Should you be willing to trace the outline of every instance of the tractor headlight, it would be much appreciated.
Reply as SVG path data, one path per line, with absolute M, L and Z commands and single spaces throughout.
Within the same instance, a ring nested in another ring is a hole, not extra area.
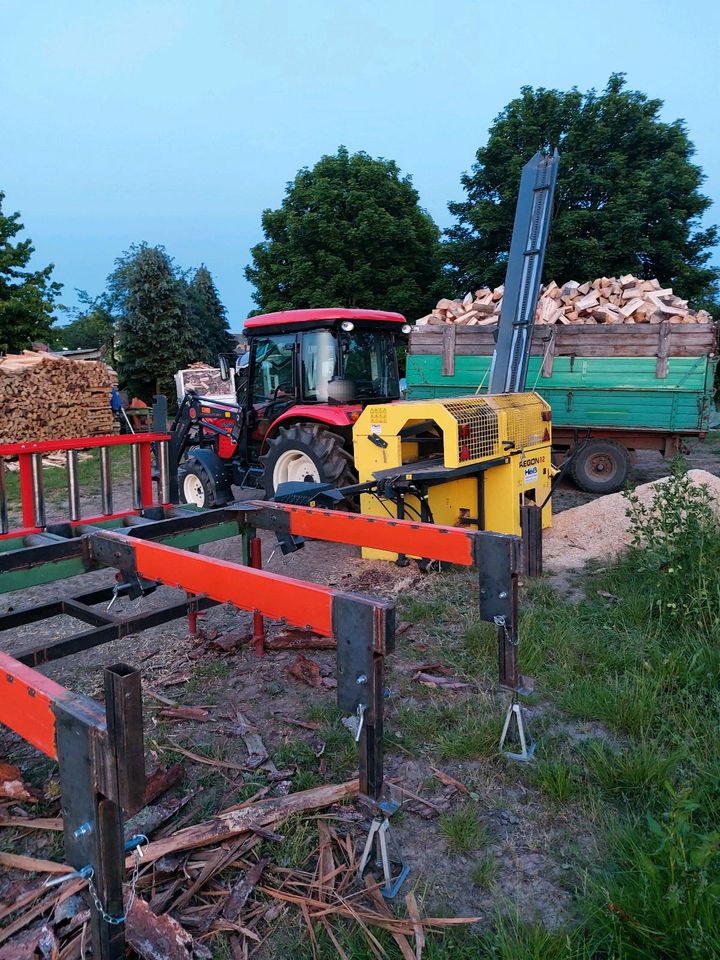
M 354 322 L 347 320 L 341 322 L 341 330 L 348 333 L 354 330 Z
M 401 332 L 404 334 L 408 335 L 411 331 L 412 328 L 411 325 L 406 323 L 401 328 Z

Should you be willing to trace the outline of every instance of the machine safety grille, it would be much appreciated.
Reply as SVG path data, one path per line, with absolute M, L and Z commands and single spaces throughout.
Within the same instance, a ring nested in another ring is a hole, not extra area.
M 543 405 L 538 402 L 538 397 L 533 394 L 506 394 L 499 398 L 507 415 L 508 439 L 514 443 L 516 449 L 523 449 L 534 446 L 542 442 L 547 425 L 542 420 Z
M 496 412 L 485 399 L 477 397 L 443 401 L 443 405 L 458 423 L 458 458 L 462 462 L 479 460 L 497 455 L 498 451 L 498 418 Z

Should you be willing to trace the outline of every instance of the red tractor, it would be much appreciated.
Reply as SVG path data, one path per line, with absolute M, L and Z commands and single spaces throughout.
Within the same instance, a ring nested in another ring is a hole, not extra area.
M 402 314 L 359 309 L 325 308 L 268 313 L 247 320 L 243 331 L 249 342 L 249 361 L 237 391 L 237 403 L 229 403 L 186 393 L 172 427 L 181 500 L 207 508 L 233 501 L 232 485 L 263 487 L 270 498 L 282 482 L 330 482 L 341 487 L 354 483 L 352 440 L 352 426 L 366 404 L 400 399 L 397 341 L 411 330 Z M 219 358 L 224 377 L 228 377 L 228 357 Z

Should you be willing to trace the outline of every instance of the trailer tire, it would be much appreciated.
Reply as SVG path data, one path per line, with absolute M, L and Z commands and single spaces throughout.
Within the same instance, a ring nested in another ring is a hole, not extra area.
M 280 427 L 275 437 L 269 439 L 266 452 L 259 458 L 263 468 L 263 483 L 267 497 L 272 498 L 278 485 L 283 482 L 300 481 L 330 483 L 338 487 L 348 486 L 357 482 L 353 467 L 352 455 L 345 448 L 341 437 L 324 428 L 320 424 L 304 422 L 285 427 Z
M 623 488 L 630 472 L 630 454 L 626 447 L 614 441 L 606 440 L 589 440 L 574 453 L 571 468 L 571 474 L 576 485 L 582 490 L 590 493 L 605 494 L 613 493 Z
M 181 502 L 194 505 L 202 509 L 208 509 L 213 508 L 217 505 L 215 493 L 215 485 L 208 471 L 197 459 L 190 459 L 181 464 L 178 470 L 178 481 L 179 493 Z

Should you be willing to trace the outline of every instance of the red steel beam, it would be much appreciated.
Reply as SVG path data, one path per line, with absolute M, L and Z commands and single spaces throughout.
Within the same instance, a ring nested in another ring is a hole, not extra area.
M 69 698 L 69 692 L 54 681 L 0 652 L 0 723 L 12 730 L 49 757 L 57 759 L 55 739 L 55 718 L 52 708 L 52 703 Z
M 280 511 L 288 515 L 292 534 L 310 538 L 385 550 L 390 552 L 418 556 L 468 566 L 474 565 L 473 546 L 474 532 L 459 528 L 444 526 L 305 507 L 288 504 L 253 501 L 246 506 L 254 506 L 265 510 Z M 247 518 L 252 524 L 252 513 Z
M 332 636 L 332 601 L 337 592 L 331 588 L 292 579 L 281 575 L 195 554 L 179 549 L 122 535 L 102 532 L 95 537 L 117 539 L 134 550 L 137 575 L 182 589 L 194 594 L 204 594 L 220 603 L 229 602 L 244 610 L 255 611 L 276 620 L 283 619 L 292 625 L 311 630 L 325 636 Z

